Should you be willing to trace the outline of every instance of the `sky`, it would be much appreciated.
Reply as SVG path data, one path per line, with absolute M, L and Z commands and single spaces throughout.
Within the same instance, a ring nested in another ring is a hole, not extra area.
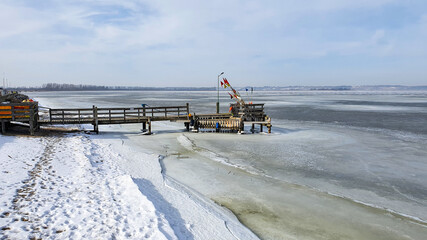
M 427 85 L 427 0 L 291 0 L 214 0 L 210 1 L 182 0 L 178 1 L 120 0 L 0 0 L 0 71 L 8 80 L 10 86 L 38 86 L 49 82 L 117 86 L 170 87 L 212 87 L 217 85 L 218 73 L 225 72 L 224 76 L 235 86 L 371 85 L 388 84 L 415 85 Z

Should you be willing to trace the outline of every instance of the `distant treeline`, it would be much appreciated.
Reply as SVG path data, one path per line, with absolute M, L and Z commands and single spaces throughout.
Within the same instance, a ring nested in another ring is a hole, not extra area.
M 17 87 L 10 90 L 23 91 L 108 91 L 112 90 L 116 91 L 125 90 L 130 91 L 128 90 L 151 91 L 212 91 L 217 89 L 213 87 L 199 87 L 201 88 L 193 87 L 190 88 L 186 87 L 145 87 L 123 86 L 102 86 L 96 85 L 74 84 L 66 84 L 52 83 L 43 84 L 41 87 Z
M 124 86 L 102 86 L 96 85 L 74 84 L 47 83 L 42 85 L 41 87 L 26 87 L 8 88 L 8 90 L 15 91 L 133 91 L 131 90 L 140 91 L 216 91 L 216 87 L 146 87 Z M 259 91 L 406 91 L 427 91 L 427 86 L 415 86 L 393 85 L 368 85 L 364 86 L 268 86 L 258 87 L 248 86 L 235 88 L 240 91 L 252 91 L 250 90 Z
M 110 88 L 106 86 L 87 85 L 79 84 L 80 85 L 70 84 L 64 84 L 52 83 L 48 83 L 42 85 L 41 89 L 48 91 L 67 91 L 86 90 L 107 90 Z

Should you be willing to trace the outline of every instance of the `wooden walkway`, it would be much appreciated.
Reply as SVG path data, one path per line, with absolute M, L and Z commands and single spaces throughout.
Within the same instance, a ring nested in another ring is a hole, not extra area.
M 95 106 L 91 108 L 67 109 L 68 108 L 60 109 L 49 109 L 49 118 L 45 119 L 38 119 L 38 125 L 67 124 L 93 124 L 95 132 L 98 132 L 98 125 L 123 124 L 127 124 L 142 123 L 144 132 L 145 130 L 151 135 L 151 122 L 158 121 L 180 121 L 186 123 L 190 123 L 189 114 L 189 103 L 183 106 L 150 107 L 122 108 L 99 108 Z
M 204 130 L 222 132 L 244 132 L 245 123 L 252 125 L 251 131 L 255 133 L 255 125 L 260 125 L 260 132 L 263 132 L 263 126 L 267 126 L 269 134 L 271 131 L 271 119 L 264 112 L 264 104 L 246 104 L 242 106 L 238 104 L 231 104 L 230 109 L 230 113 L 212 114 L 190 114 L 189 104 L 181 106 L 172 106 L 150 107 L 147 106 L 131 108 L 99 108 L 95 106 L 91 108 L 70 108 L 52 109 L 48 108 L 48 115 L 39 114 L 38 102 L 31 102 L 29 103 L 8 103 L 0 104 L 0 118 L 2 129 L 2 133 L 5 133 L 7 127 L 13 122 L 20 122 L 28 124 L 31 136 L 43 125 L 74 124 L 93 124 L 95 133 L 99 131 L 99 125 L 122 124 L 130 124 L 141 123 L 143 131 L 151 135 L 152 122 L 157 121 L 162 121 L 183 122 L 188 131 L 191 125 L 195 131 Z

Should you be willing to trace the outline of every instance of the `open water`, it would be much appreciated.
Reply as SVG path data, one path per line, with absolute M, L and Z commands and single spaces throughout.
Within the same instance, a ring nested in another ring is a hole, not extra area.
M 138 125 L 119 126 L 120 134 L 139 145 L 141 149 L 165 156 L 162 163 L 166 174 L 233 211 L 240 220 L 263 239 L 425 239 L 427 230 L 427 92 L 316 92 L 258 92 L 245 98 L 256 103 L 265 103 L 265 111 L 273 120 L 273 133 L 242 134 L 190 133 L 182 131 L 183 126 L 173 123 L 153 123 L 154 136 L 134 135 L 142 127 Z M 143 103 L 152 106 L 183 105 L 189 101 L 191 112 L 206 113 L 215 112 L 216 92 L 41 92 L 28 94 L 43 102 L 49 102 L 54 107 L 89 107 L 93 105 L 109 107 L 114 106 L 136 107 Z M 221 111 L 225 113 L 231 100 L 221 94 Z M 101 134 L 106 134 L 118 128 L 100 127 Z

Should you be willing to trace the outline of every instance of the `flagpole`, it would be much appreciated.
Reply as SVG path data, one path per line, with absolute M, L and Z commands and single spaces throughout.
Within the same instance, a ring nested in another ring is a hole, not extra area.
M 218 115 L 219 112 L 219 105 L 220 107 L 219 100 L 219 77 L 225 73 L 223 72 L 222 72 L 218 75 L 218 79 L 217 92 L 217 96 L 216 111 Z

